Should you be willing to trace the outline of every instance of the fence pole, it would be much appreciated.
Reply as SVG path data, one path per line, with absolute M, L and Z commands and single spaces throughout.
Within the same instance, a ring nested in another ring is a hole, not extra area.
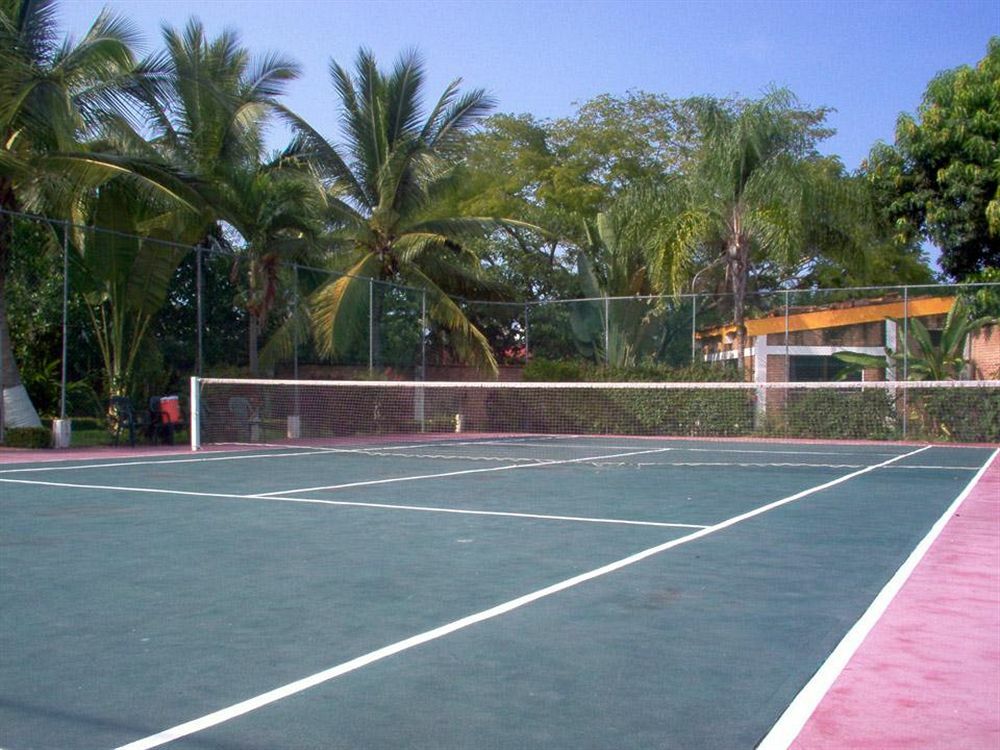
M 524 361 L 527 365 L 530 356 L 529 341 L 529 312 L 530 308 L 528 304 L 524 304 Z
M 696 322 L 697 300 L 697 294 L 692 293 L 691 297 L 692 301 L 691 330 L 691 363 L 695 365 L 696 359 Z
M 789 290 L 786 289 L 784 293 L 784 322 L 785 326 L 784 337 L 784 361 L 785 373 L 783 379 L 787 381 L 791 379 L 791 371 L 789 353 L 789 328 L 790 322 L 789 317 L 790 313 L 789 298 Z
M 426 343 L 428 330 L 427 321 L 426 290 L 422 290 L 421 303 L 421 357 L 420 378 L 421 382 L 426 380 Z
M 5 404 L 4 362 L 3 351 L 5 338 L 0 331 L 0 444 L 5 443 L 5 421 L 6 417 Z M 3 331 L 7 330 L 6 314 L 4 305 L 4 311 L 0 314 Z
M 70 227 L 69 221 L 64 221 L 63 251 L 63 288 L 62 311 L 62 353 L 61 374 L 60 419 L 65 421 L 66 417 L 67 364 L 68 314 L 68 272 L 69 268 L 68 259 L 68 235 Z
M 902 347 L 903 355 L 903 381 L 908 380 L 908 320 L 909 316 L 908 307 L 908 286 L 903 286 L 904 311 L 904 326 Z M 904 385 L 903 392 L 903 412 L 902 425 L 903 439 L 906 440 L 908 429 L 908 389 Z
M 604 302 L 605 311 L 604 322 L 605 356 L 606 365 L 611 365 L 610 353 L 610 307 L 609 298 L 605 295 Z
M 297 381 L 299 379 L 298 370 L 298 320 L 300 300 L 299 297 L 299 268 L 298 264 L 293 264 L 293 302 L 292 323 L 293 345 L 293 379 Z M 298 391 L 296 386 L 296 413 L 298 413 Z
M 374 306 L 374 296 L 373 279 L 369 278 L 369 343 L 368 366 L 369 374 L 373 373 L 374 343 L 374 314 L 373 310 Z
M 202 255 L 203 251 L 201 244 L 196 246 L 196 363 L 195 370 L 196 374 L 199 378 L 203 376 L 203 322 L 204 318 L 203 301 L 203 271 L 202 267 L 203 259 Z

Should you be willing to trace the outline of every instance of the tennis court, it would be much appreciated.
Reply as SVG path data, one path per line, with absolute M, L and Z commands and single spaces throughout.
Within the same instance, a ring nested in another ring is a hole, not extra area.
M 290 445 L 177 455 L 0 466 L 0 727 L 2 748 L 183 748 L 187 750 L 293 748 L 754 748 L 904 562 L 995 455 L 990 447 L 572 436 L 452 437 L 320 446 Z

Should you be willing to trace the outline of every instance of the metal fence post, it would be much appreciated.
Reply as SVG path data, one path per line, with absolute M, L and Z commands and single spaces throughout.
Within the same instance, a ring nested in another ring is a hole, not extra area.
M 909 316 L 908 307 L 908 286 L 903 286 L 903 295 L 904 303 L 903 308 L 904 318 L 903 322 L 904 326 L 902 346 L 903 356 L 903 381 L 908 380 L 908 320 Z M 903 392 L 902 436 L 905 441 L 908 431 L 908 389 L 904 385 Z
M 610 351 L 610 305 L 609 298 L 605 295 L 604 300 L 605 313 L 604 320 L 605 357 L 606 366 L 611 364 Z
M 373 373 L 374 355 L 374 283 L 372 278 L 368 278 L 369 294 L 369 343 L 368 366 L 369 374 Z
M 203 249 L 200 243 L 196 248 L 196 361 L 195 372 L 198 377 L 203 377 L 203 326 L 204 320 L 203 297 L 203 270 L 202 266 L 203 260 Z
M 426 381 L 426 344 L 428 332 L 426 298 L 427 294 L 425 288 L 421 294 L 421 319 L 420 323 L 421 329 L 420 333 L 421 351 L 421 356 L 420 377 L 421 381 Z
M 524 360 L 526 365 L 530 357 L 529 339 L 529 331 L 530 327 L 529 320 L 529 313 L 530 307 L 526 302 L 524 305 Z
M 69 268 L 68 257 L 68 235 L 70 226 L 69 222 L 65 220 L 64 225 L 63 250 L 63 288 L 62 311 L 62 352 L 61 375 L 60 404 L 60 419 L 66 420 L 66 413 L 67 370 L 68 308 L 68 272 Z
M 692 307 L 691 322 L 691 363 L 695 365 L 696 359 L 696 323 L 697 301 L 697 295 L 693 293 L 691 296 Z

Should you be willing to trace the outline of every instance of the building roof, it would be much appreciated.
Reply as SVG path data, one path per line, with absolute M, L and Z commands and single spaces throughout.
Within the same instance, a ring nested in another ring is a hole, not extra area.
M 790 308 L 787 317 L 782 309 L 766 316 L 747 320 L 746 324 L 748 337 L 796 331 L 815 330 L 882 321 L 886 319 L 908 317 L 923 317 L 947 313 L 955 302 L 955 296 L 933 296 L 903 300 L 895 297 L 872 300 L 856 300 L 809 308 Z M 734 335 L 736 331 L 736 325 L 728 324 L 696 332 L 697 338 L 704 339 Z

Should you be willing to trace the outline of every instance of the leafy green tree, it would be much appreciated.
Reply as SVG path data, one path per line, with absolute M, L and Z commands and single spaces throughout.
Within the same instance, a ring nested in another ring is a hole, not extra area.
M 380 71 L 370 51 L 360 50 L 352 73 L 331 62 L 331 74 L 342 113 L 344 143 L 337 145 L 324 139 L 303 121 L 297 122 L 307 151 L 329 186 L 327 219 L 333 227 L 328 239 L 343 250 L 336 260 L 344 275 L 313 296 L 313 327 L 320 352 L 329 355 L 344 350 L 361 335 L 370 304 L 376 329 L 373 341 L 375 362 L 379 362 L 381 311 L 386 287 L 366 281 L 402 282 L 427 291 L 429 318 L 448 334 L 450 345 L 460 360 L 494 372 L 497 364 L 488 342 L 451 296 L 483 288 L 478 259 L 466 243 L 470 237 L 484 236 L 500 225 L 497 221 L 455 212 L 452 194 L 462 137 L 493 105 L 482 89 L 460 94 L 458 80 L 451 83 L 426 116 L 421 109 L 425 75 L 422 62 L 415 52 L 402 55 L 388 74 Z
M 0 209 L 10 213 L 37 207 L 40 196 L 37 187 L 46 180 L 62 180 L 67 165 L 57 157 L 79 150 L 80 143 L 114 117 L 123 117 L 129 87 L 134 85 L 135 60 L 132 51 L 137 36 L 127 21 L 104 11 L 77 44 L 64 43 L 58 38 L 55 20 L 56 7 L 54 0 L 2 0 L 0 7 Z M 0 212 L 0 355 L 3 359 L 4 421 L 11 426 L 39 424 L 37 414 L 21 385 L 8 334 L 5 307 L 6 277 L 12 245 L 12 214 Z
M 990 39 L 986 56 L 975 67 L 963 66 L 939 74 L 929 83 L 916 116 L 902 114 L 897 123 L 894 145 L 876 144 L 862 170 L 881 198 L 882 206 L 901 240 L 928 239 L 941 249 L 941 266 L 956 281 L 986 267 L 1000 267 L 1000 36 Z
M 574 116 L 552 120 L 540 120 L 530 115 L 495 115 L 486 121 L 483 128 L 469 138 L 463 164 L 465 174 L 462 209 L 478 215 L 510 216 L 545 229 L 541 233 L 517 228 L 493 236 L 486 254 L 493 257 L 495 269 L 526 266 L 525 283 L 514 291 L 521 298 L 565 297 L 581 293 L 579 288 L 565 287 L 566 271 L 575 267 L 577 252 L 589 242 L 583 227 L 609 208 L 619 193 L 638 183 L 654 183 L 682 170 L 692 156 L 698 135 L 696 112 L 688 101 L 640 91 L 619 96 L 601 95 L 580 105 Z
M 172 211 L 166 211 L 134 192 L 125 180 L 112 180 L 105 184 L 82 204 L 86 212 L 81 223 L 100 228 L 76 229 L 72 231 L 74 249 L 71 279 L 74 290 L 83 294 L 103 363 L 106 380 L 105 387 L 108 396 L 123 396 L 134 392 L 133 375 L 150 326 L 165 302 L 174 271 L 187 250 L 174 244 L 178 238 Z M 171 245 L 157 241 L 166 239 Z

